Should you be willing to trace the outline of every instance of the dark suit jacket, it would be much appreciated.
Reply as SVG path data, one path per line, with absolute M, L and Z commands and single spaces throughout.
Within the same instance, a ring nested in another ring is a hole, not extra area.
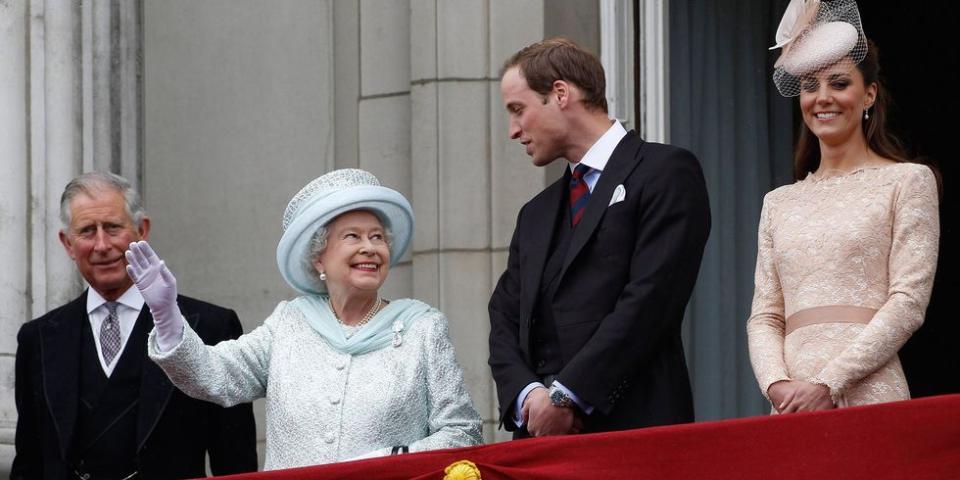
M 88 322 L 85 292 L 75 300 L 23 325 L 19 332 L 16 359 L 15 393 L 18 418 L 16 433 L 16 454 L 11 469 L 11 479 L 64 479 L 71 470 L 66 459 L 71 447 L 79 403 L 81 322 Z M 255 426 L 251 405 L 246 404 L 227 409 L 202 401 L 190 398 L 175 388 L 157 365 L 145 357 L 143 362 L 137 424 L 137 461 L 142 478 L 170 479 L 205 477 L 205 455 L 208 451 L 213 474 L 223 475 L 257 470 Z M 180 295 L 178 303 L 185 318 L 207 344 L 240 336 L 243 330 L 234 311 Z M 145 304 L 136 322 L 153 322 Z M 128 342 L 125 350 L 138 347 Z
M 681 321 L 696 278 L 710 227 L 709 204 L 701 168 L 691 152 L 671 146 L 644 142 L 633 130 L 619 142 L 594 188 L 582 219 L 574 231 L 555 295 L 551 300 L 563 366 L 557 380 L 596 410 L 584 419 L 584 431 L 604 431 L 693 421 L 692 395 L 681 340 Z M 530 342 L 532 317 L 555 224 L 568 206 L 566 192 L 570 177 L 569 168 L 563 178 L 546 188 L 521 209 L 510 247 L 507 269 L 500 279 L 488 305 L 491 322 L 489 362 L 497 387 L 502 425 L 511 430 L 516 428 L 511 417 L 518 394 L 528 384 L 539 379 L 532 364 Z M 624 201 L 608 206 L 615 190 L 621 183 L 627 192 Z

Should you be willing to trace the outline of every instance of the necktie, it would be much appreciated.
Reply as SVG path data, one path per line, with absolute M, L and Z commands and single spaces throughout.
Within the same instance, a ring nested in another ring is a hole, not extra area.
M 579 164 L 572 173 L 570 184 L 570 190 L 569 194 L 571 221 L 572 227 L 576 227 L 582 217 L 590 195 L 589 188 L 583 177 L 592 169 L 584 164 Z
M 117 311 L 118 302 L 108 302 L 105 304 L 108 311 L 108 315 L 102 325 L 100 331 L 100 344 L 103 358 L 108 366 L 120 350 L 121 339 Z

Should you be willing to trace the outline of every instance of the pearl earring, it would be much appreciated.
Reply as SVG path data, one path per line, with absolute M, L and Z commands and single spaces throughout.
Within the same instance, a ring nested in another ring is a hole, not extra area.
M 869 108 L 871 107 L 866 107 L 864 111 L 864 120 L 869 120 L 870 117 L 869 112 Z
M 326 276 L 325 272 L 320 272 L 320 273 L 319 277 L 321 281 L 325 281 L 327 277 Z

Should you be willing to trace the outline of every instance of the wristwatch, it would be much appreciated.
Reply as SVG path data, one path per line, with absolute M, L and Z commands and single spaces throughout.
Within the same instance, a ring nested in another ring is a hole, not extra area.
M 555 386 L 551 386 L 548 391 L 551 402 L 554 406 L 564 408 L 568 408 L 572 407 L 573 403 L 572 399 L 562 390 Z

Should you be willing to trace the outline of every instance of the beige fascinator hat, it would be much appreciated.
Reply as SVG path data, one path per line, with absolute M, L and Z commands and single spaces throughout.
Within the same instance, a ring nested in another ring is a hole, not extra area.
M 781 95 L 788 97 L 799 95 L 801 78 L 812 75 L 846 58 L 856 65 L 867 55 L 867 44 L 855 0 L 792 0 L 786 10 L 776 33 L 776 44 L 771 49 L 782 48 L 782 53 L 775 65 L 773 80 Z

